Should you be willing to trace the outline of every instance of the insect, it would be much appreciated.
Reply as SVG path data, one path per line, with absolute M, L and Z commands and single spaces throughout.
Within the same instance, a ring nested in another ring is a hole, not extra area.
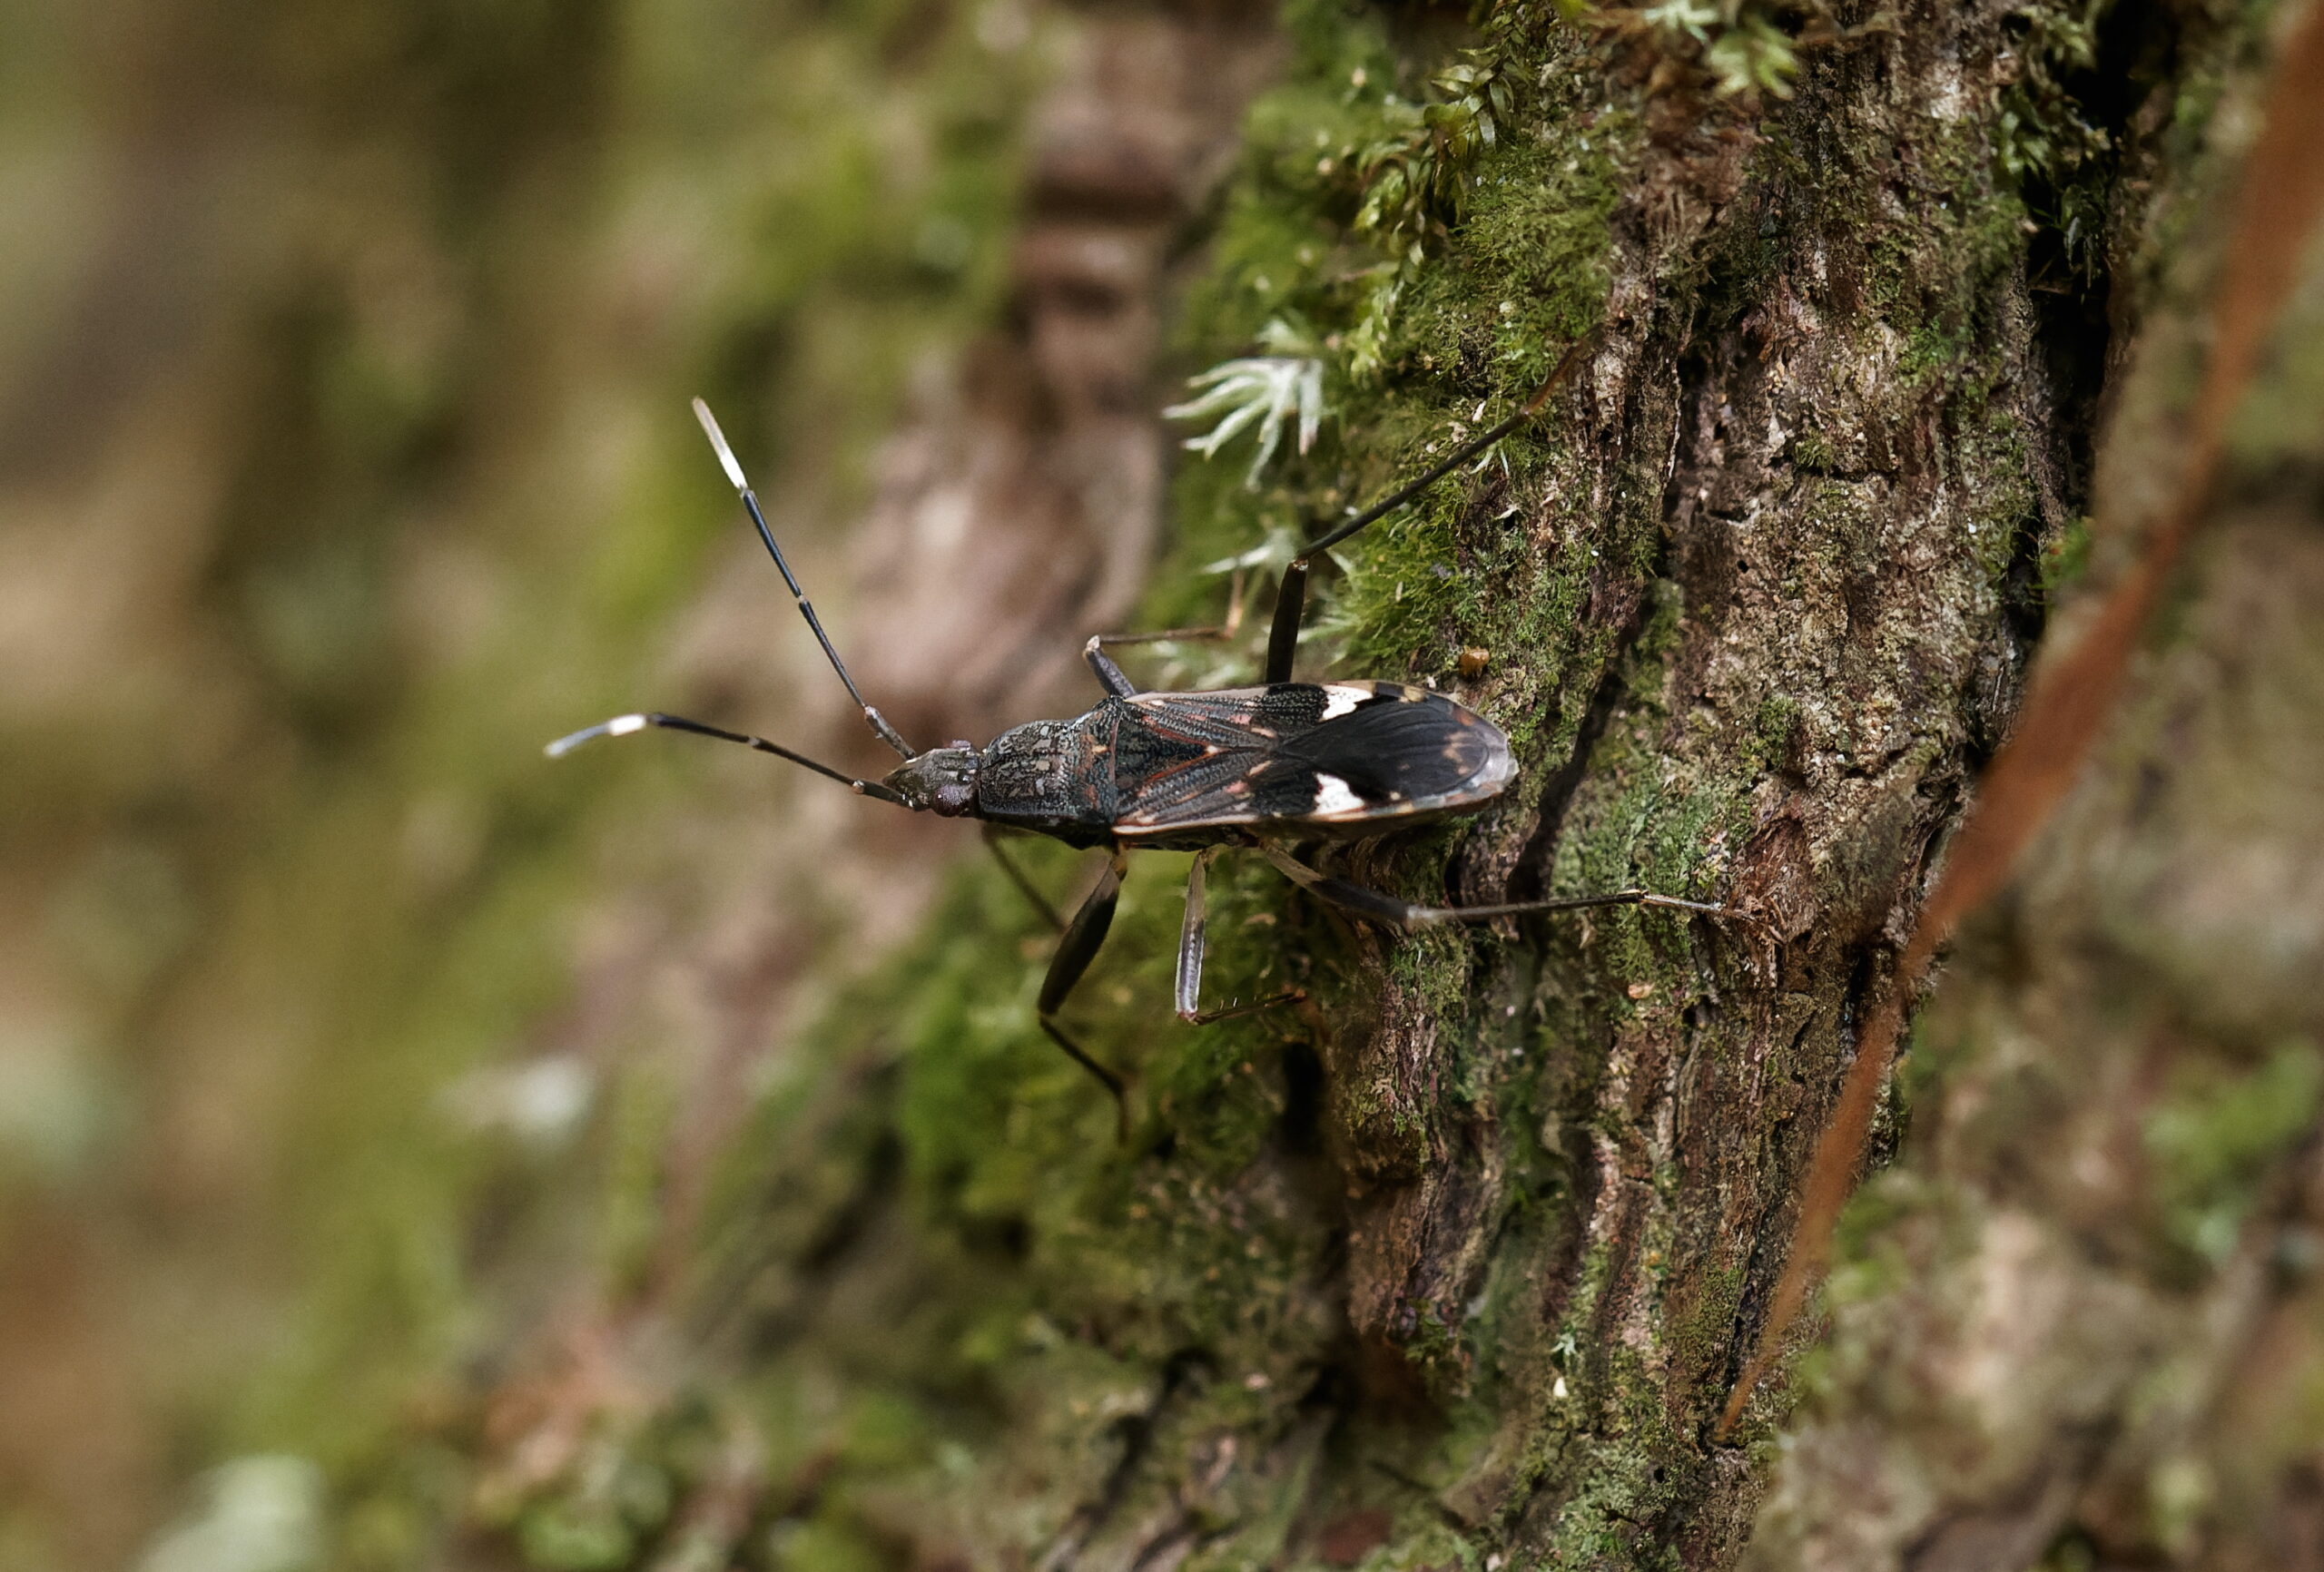
M 1083 653 L 1106 697 L 1081 717 L 1017 725 L 980 749 L 965 742 L 917 752 L 862 694 L 773 537 L 755 494 L 706 404 L 692 406 L 728 478 L 830 663 L 873 732 L 904 761 L 881 781 L 860 779 L 773 742 L 664 712 L 626 713 L 548 744 L 553 758 L 594 739 L 662 728 L 714 738 L 784 758 L 874 799 L 911 811 L 981 820 L 1002 868 L 1061 930 L 1037 1000 L 1040 1028 L 1108 1090 L 1127 1128 L 1124 1079 L 1078 1045 L 1059 1022 L 1059 1012 L 1098 952 L 1114 916 L 1130 850 L 1193 850 L 1176 972 L 1175 1007 L 1182 1020 L 1197 1025 L 1288 1002 L 1297 991 L 1207 1012 L 1200 1007 L 1206 864 L 1223 849 L 1254 848 L 1298 886 L 1354 915 L 1404 930 L 1519 916 L 1631 905 L 1721 918 L 1743 916 L 1728 907 L 1630 889 L 1603 894 L 1462 907 L 1415 904 L 1321 872 L 1293 855 L 1299 842 L 1372 838 L 1435 819 L 1481 811 L 1505 791 L 1517 771 L 1507 737 L 1488 720 L 1443 693 L 1399 682 L 1292 681 L 1309 569 L 1315 556 L 1415 497 L 1535 415 L 1578 359 L 1580 344 L 1521 408 L 1410 483 L 1315 539 L 1281 575 L 1261 686 L 1195 693 L 1140 692 L 1106 652 L 1107 645 L 1218 634 L 1217 628 L 1091 637 Z M 1102 875 L 1069 921 L 1059 919 L 994 839 L 996 828 L 1111 851 Z

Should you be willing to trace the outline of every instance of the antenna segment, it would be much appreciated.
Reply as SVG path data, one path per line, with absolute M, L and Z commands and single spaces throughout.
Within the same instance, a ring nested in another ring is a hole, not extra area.
M 1411 482 L 1361 512 L 1351 516 L 1302 550 L 1301 556 L 1308 559 L 1407 503 L 1462 465 L 1491 447 L 1534 416 L 1581 362 L 1585 350 L 1594 346 L 1596 336 L 1593 332 L 1572 345 L 1546 379 L 1514 413 L 1454 450 L 1452 454 Z
M 790 761 L 849 787 L 859 794 L 901 804 L 903 800 L 881 783 L 862 780 L 765 739 L 661 712 L 625 714 L 570 734 L 547 744 L 544 752 L 551 758 L 559 758 L 586 743 L 601 738 L 630 735 L 652 727 L 689 732 L 739 744 Z
M 758 499 L 705 401 L 696 397 L 691 406 L 728 478 L 736 490 L 759 536 L 781 573 L 797 604 L 831 664 L 875 733 L 907 761 L 916 754 L 891 724 L 862 698 L 806 594 L 787 563 L 765 519 Z M 743 739 L 721 732 L 708 733 L 739 741 Z M 648 723 L 663 723 L 663 720 L 648 717 Z M 679 729 L 706 730 L 691 724 Z M 862 791 L 862 782 L 850 782 Z

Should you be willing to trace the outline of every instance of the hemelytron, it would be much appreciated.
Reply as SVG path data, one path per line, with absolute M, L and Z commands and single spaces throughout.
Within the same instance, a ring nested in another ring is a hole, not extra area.
M 1443 693 L 1394 682 L 1293 682 L 1292 670 L 1311 561 L 1488 449 L 1537 411 L 1579 359 L 1580 345 L 1515 414 L 1466 443 L 1420 477 L 1318 536 L 1283 573 L 1261 686 L 1194 693 L 1139 692 L 1106 652 L 1107 645 L 1221 635 L 1219 628 L 1091 637 L 1084 655 L 1107 697 L 1081 717 L 1014 726 L 980 749 L 965 742 L 916 752 L 861 693 L 781 551 L 753 491 L 705 403 L 692 406 L 728 478 L 832 666 L 875 733 L 904 760 L 881 781 L 862 780 L 765 739 L 661 712 L 626 714 L 560 738 L 547 752 L 559 757 L 586 741 L 660 727 L 718 738 L 789 760 L 886 803 L 985 823 L 988 841 L 1012 879 L 1048 910 L 991 833 L 1014 830 L 1113 853 L 1096 886 L 1063 929 L 1038 998 L 1041 1028 L 1123 1104 L 1122 1077 L 1083 1050 L 1060 1027 L 1056 1016 L 1097 955 L 1115 913 L 1128 852 L 1148 848 L 1197 851 L 1187 883 L 1175 987 L 1177 1014 L 1196 1025 L 1284 1002 L 1295 993 L 1208 1012 L 1200 1009 L 1206 863 L 1222 849 L 1254 848 L 1300 887 L 1356 915 L 1403 929 L 1626 904 L 1739 918 L 1730 908 L 1631 889 L 1588 896 L 1467 907 L 1418 905 L 1316 871 L 1291 853 L 1296 842 L 1376 836 L 1443 816 L 1477 811 L 1501 795 L 1516 773 L 1507 737 L 1488 720 Z

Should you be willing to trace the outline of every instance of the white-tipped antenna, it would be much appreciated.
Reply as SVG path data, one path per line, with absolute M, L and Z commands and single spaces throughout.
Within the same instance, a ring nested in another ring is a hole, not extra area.
M 625 714 L 569 734 L 547 744 L 544 752 L 549 758 L 560 758 L 583 744 L 598 738 L 628 735 L 646 729 L 653 722 L 645 714 Z
M 730 731 L 675 715 L 653 712 L 625 714 L 570 734 L 548 744 L 545 752 L 556 759 L 595 739 L 635 734 L 650 727 L 684 732 L 745 746 L 797 763 L 847 786 L 860 794 L 910 807 L 906 801 L 883 784 L 859 779 L 766 739 Z
M 712 412 L 704 399 L 696 396 L 692 401 L 692 408 L 728 478 L 739 494 L 751 489 L 743 471 Z
M 915 752 L 883 716 L 863 700 L 813 608 L 781 552 L 754 493 L 705 401 L 697 396 L 691 405 L 725 473 L 737 492 L 759 535 L 793 595 L 795 603 L 818 640 L 829 662 L 876 734 L 903 758 L 911 759 Z

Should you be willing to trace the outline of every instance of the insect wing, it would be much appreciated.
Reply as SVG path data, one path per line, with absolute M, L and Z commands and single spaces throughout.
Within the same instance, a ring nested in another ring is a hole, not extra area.
M 1448 698 L 1405 683 L 1291 683 L 1210 693 L 1140 694 L 1128 702 L 1118 740 L 1116 830 L 1128 839 L 1211 826 L 1295 820 L 1318 826 L 1346 826 L 1480 806 L 1499 793 L 1514 773 L 1506 739 L 1490 722 Z
M 1480 806 L 1500 793 L 1515 773 L 1506 737 L 1475 712 L 1442 695 L 1404 684 L 1373 683 L 1374 694 L 1354 708 L 1283 742 L 1284 760 L 1306 769 L 1316 781 L 1315 802 L 1305 816 L 1329 824 Z

